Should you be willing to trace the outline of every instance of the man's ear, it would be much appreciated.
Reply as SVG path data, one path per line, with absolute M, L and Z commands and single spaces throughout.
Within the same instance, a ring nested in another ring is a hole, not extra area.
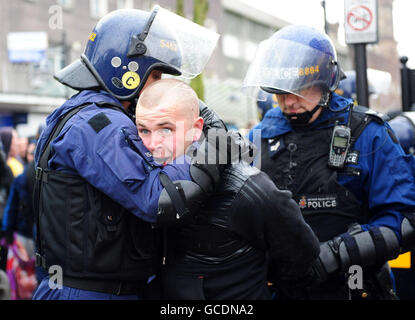
M 202 117 L 198 117 L 198 118 L 194 120 L 193 125 L 193 135 L 192 140 L 195 141 L 199 140 L 200 136 L 201 136 L 203 131 L 203 127 L 204 121 Z

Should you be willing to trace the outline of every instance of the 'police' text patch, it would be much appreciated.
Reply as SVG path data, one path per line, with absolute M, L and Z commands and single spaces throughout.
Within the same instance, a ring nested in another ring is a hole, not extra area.
M 359 155 L 361 153 L 357 150 L 352 150 L 354 151 L 350 151 L 347 153 L 346 162 L 348 164 L 352 164 L 357 165 L 359 160 Z

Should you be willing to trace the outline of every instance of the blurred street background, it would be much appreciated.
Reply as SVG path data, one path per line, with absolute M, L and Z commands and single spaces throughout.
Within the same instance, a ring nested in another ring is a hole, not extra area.
M 77 59 L 83 51 L 89 35 L 100 17 L 113 10 L 124 8 L 132 8 L 149 10 L 156 4 L 175 12 L 179 10 L 189 19 L 193 19 L 194 9 L 202 1 L 194 0 L 25 0 L 0 0 L 0 126 L 14 126 L 21 137 L 34 136 L 39 126 L 51 112 L 75 92 L 63 86 L 53 79 L 53 74 L 64 66 Z M 244 131 L 258 122 L 258 113 L 256 101 L 245 96 L 240 89 L 245 74 L 259 42 L 265 39 L 282 27 L 293 23 L 311 25 L 328 33 L 335 44 L 340 64 L 345 71 L 354 69 L 354 49 L 345 43 L 344 26 L 344 5 L 342 0 L 292 0 L 288 1 L 270 0 L 209 0 L 204 25 L 221 34 L 219 43 L 203 74 L 204 86 L 204 99 L 208 106 L 217 111 L 230 126 Z M 369 83 L 376 89 L 370 97 L 370 108 L 383 112 L 401 108 L 400 56 L 409 56 L 408 66 L 415 63 L 415 52 L 411 49 L 409 35 L 404 32 L 412 30 L 410 13 L 415 1 L 407 0 L 378 0 L 378 24 L 379 42 L 367 45 L 367 62 Z

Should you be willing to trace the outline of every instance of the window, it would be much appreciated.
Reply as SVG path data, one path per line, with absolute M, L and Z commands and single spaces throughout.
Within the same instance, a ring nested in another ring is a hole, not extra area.
M 141 6 L 143 10 L 151 10 L 153 8 L 154 4 L 152 0 L 142 0 L 142 6 Z
M 117 0 L 117 8 L 120 9 L 133 9 L 134 7 L 134 0 Z
M 242 58 L 241 57 L 241 41 L 235 36 L 228 34 L 226 34 L 222 36 L 222 40 L 223 54 L 228 57 L 238 59 Z
M 257 43 L 247 40 L 246 41 L 244 44 L 245 49 L 244 52 L 244 57 L 245 61 L 250 62 L 252 61 L 255 55 L 258 45 Z
M 90 0 L 90 14 L 92 18 L 96 18 L 98 19 L 102 17 L 107 13 L 108 13 L 108 0 Z

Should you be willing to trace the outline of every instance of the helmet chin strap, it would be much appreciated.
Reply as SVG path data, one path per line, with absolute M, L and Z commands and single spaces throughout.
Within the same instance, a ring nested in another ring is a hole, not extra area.
M 328 106 L 330 98 L 330 92 L 326 92 L 324 93 L 323 93 L 321 98 L 319 102 L 312 110 L 301 113 L 295 114 L 291 114 L 283 113 L 290 123 L 294 128 L 299 128 L 306 127 L 313 116 L 320 108 L 323 108 Z
M 136 111 L 136 107 L 138 99 L 139 98 L 135 98 L 131 100 L 129 100 L 130 104 L 127 109 L 127 112 L 132 120 L 133 120 L 135 124 L 136 120 L 136 116 L 135 115 Z

